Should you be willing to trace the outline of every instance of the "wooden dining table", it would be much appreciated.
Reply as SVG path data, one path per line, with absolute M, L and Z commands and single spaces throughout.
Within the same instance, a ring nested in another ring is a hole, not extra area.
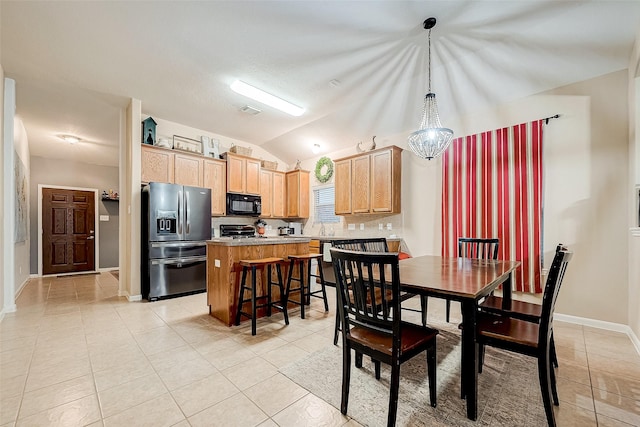
M 399 263 L 401 290 L 411 293 L 460 301 L 462 309 L 462 337 L 461 374 L 461 398 L 466 399 L 467 407 L 467 417 L 472 420 L 477 420 L 478 360 L 478 346 L 476 342 L 476 316 L 480 300 L 495 290 L 498 286 L 503 285 L 503 308 L 510 309 L 511 301 L 511 277 L 516 268 L 520 265 L 519 261 L 484 260 L 465 258 L 451 258 L 436 256 L 421 256 L 402 260 Z

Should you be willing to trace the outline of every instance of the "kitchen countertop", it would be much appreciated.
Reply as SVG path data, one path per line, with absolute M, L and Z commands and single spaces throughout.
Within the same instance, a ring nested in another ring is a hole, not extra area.
M 247 246 L 260 245 L 283 244 L 304 243 L 308 243 L 312 238 L 307 236 L 295 237 L 266 236 L 268 237 L 258 237 L 234 239 L 230 237 L 225 237 L 213 238 L 206 243 L 224 246 Z
M 360 239 L 367 238 L 371 238 L 371 236 L 328 236 L 307 236 L 312 240 L 317 240 L 325 242 L 329 241 L 340 240 Z M 384 237 L 389 241 L 399 241 L 403 239 L 400 237 Z M 380 236 L 383 237 L 385 236 Z

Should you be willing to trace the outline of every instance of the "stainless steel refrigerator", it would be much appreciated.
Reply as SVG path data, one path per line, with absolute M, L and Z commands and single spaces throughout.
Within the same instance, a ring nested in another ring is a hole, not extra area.
M 161 298 L 206 291 L 206 240 L 211 239 L 211 189 L 153 182 L 142 188 L 142 269 L 141 273 L 143 298 L 153 301 Z

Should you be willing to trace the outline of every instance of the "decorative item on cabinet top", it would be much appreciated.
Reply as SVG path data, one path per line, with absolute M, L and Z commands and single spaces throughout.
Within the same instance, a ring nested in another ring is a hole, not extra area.
M 318 181 L 323 184 L 329 181 L 333 174 L 333 162 L 328 157 L 324 156 L 317 161 L 315 169 L 315 176 Z
M 142 122 L 142 129 L 141 142 L 144 144 L 155 145 L 156 137 L 156 128 L 157 124 L 152 117 L 149 117 Z
M 245 156 L 250 157 L 252 153 L 252 148 L 244 147 L 236 145 L 232 143 L 232 144 L 229 150 L 232 154 L 233 153 Z
M 195 153 L 202 154 L 202 142 L 192 139 L 176 135 L 173 135 L 173 149 L 178 150 Z
M 265 160 L 261 160 L 261 167 L 268 170 L 277 170 L 278 162 Z
M 375 140 L 376 136 L 373 136 L 371 145 L 364 147 L 362 145 L 362 141 L 357 144 L 356 148 L 358 152 L 362 153 L 363 152 L 375 150 L 376 146 Z
M 218 159 L 220 154 L 219 150 L 220 140 L 215 138 L 210 138 L 207 136 L 201 136 L 201 140 L 203 149 L 203 155 L 206 157 L 212 157 Z

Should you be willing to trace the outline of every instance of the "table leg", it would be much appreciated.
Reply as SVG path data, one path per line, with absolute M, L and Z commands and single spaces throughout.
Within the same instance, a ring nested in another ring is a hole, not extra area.
M 476 323 L 477 303 L 474 299 L 473 301 L 462 301 L 462 324 L 463 322 L 462 337 L 461 388 L 462 397 L 467 399 L 467 417 L 472 420 L 477 420 L 477 395 L 478 371 L 477 367 L 478 355 L 478 346 L 476 342 Z
M 502 306 L 503 310 L 507 311 L 511 310 L 512 296 L 512 279 L 514 272 L 512 271 L 509 275 L 506 280 L 502 285 L 503 293 Z

